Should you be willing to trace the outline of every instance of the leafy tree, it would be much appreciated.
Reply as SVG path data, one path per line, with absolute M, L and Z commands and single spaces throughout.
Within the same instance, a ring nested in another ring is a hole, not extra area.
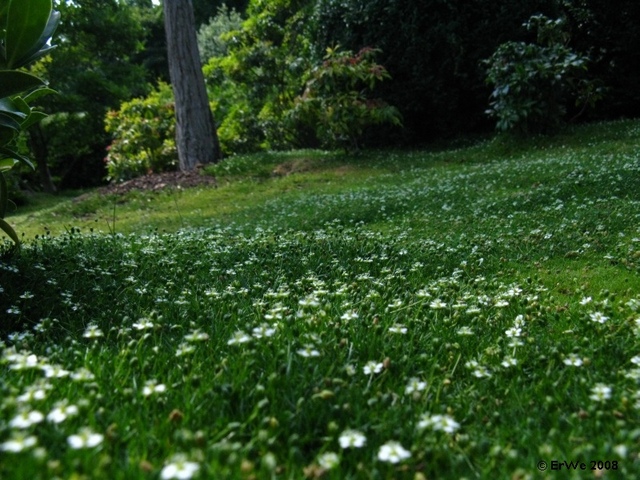
M 288 111 L 292 108 L 294 99 L 299 95 L 304 86 L 303 75 L 314 62 L 309 37 L 309 19 L 314 0 L 250 0 L 241 30 L 228 33 L 225 37 L 228 47 L 227 56 L 211 58 L 205 68 L 211 98 L 216 101 L 217 115 L 222 120 L 219 129 L 220 141 L 227 153 L 249 151 L 261 148 L 288 148 L 295 140 L 297 132 L 289 128 L 285 120 Z
M 190 0 L 164 0 L 164 11 L 170 75 L 176 104 L 176 141 L 179 158 L 180 168 L 183 172 L 193 170 L 197 165 L 215 162 L 219 156 L 219 146 L 213 116 L 210 110 L 198 50 L 194 17 Z
M 25 72 L 21 68 L 43 56 L 53 48 L 49 43 L 51 37 L 59 22 L 59 13 L 53 10 L 51 0 L 0 0 L 0 228 L 18 245 L 19 239 L 12 227 L 4 219 L 8 203 L 6 183 L 4 173 L 10 170 L 21 161 L 33 168 L 29 160 L 18 152 L 16 147 L 18 135 L 42 119 L 45 115 L 35 110 L 28 104 L 44 93 L 49 92 L 42 80 L 35 76 Z
M 105 175 L 104 150 L 110 139 L 104 129 L 104 118 L 107 110 L 118 106 L 121 101 L 146 93 L 148 87 L 145 68 L 132 62 L 132 57 L 143 48 L 145 33 L 141 25 L 138 7 L 116 0 L 76 0 L 72 2 L 57 0 L 57 6 L 62 18 L 55 39 L 58 46 L 36 64 L 31 70 L 55 85 L 59 95 L 46 97 L 39 102 L 45 112 L 51 113 L 50 117 L 30 130 L 29 144 L 41 172 L 48 167 L 61 187 L 75 187 L 96 185 L 102 182 Z

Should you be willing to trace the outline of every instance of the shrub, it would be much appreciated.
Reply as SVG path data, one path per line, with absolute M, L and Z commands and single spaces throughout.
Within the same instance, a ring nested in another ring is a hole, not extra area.
M 108 172 L 108 181 L 122 181 L 152 172 L 159 172 L 175 170 L 178 163 L 177 151 L 175 144 L 175 126 L 173 94 L 170 85 L 161 82 L 146 98 L 139 98 L 123 103 L 118 111 L 108 111 L 105 122 L 106 129 L 114 138 L 108 149 L 106 160 Z
M 234 9 L 230 9 L 226 5 L 222 5 L 218 9 L 216 16 L 212 18 L 207 24 L 201 26 L 197 35 L 199 51 L 202 62 L 205 63 L 211 58 L 216 57 L 224 57 L 228 52 L 228 42 L 223 38 L 225 34 L 241 29 L 242 23 L 242 16 Z
M 535 15 L 524 25 L 530 30 L 537 29 L 537 43 L 509 42 L 502 44 L 488 60 L 487 82 L 495 87 L 491 95 L 490 109 L 486 112 L 491 116 L 497 118 L 497 129 L 522 133 L 541 133 L 552 132 L 560 126 L 567 111 L 566 105 L 570 97 L 576 98 L 577 103 L 592 104 L 600 97 L 601 91 L 594 82 L 586 79 L 583 74 L 587 69 L 588 57 L 577 53 L 567 47 L 568 35 L 562 30 L 563 20 L 552 20 L 542 15 Z
M 292 118 L 313 129 L 321 142 L 325 145 L 333 148 L 344 147 L 356 150 L 359 148 L 358 141 L 366 127 L 386 123 L 401 126 L 400 114 L 397 109 L 378 99 L 371 99 L 366 96 L 367 91 L 372 91 L 378 83 L 390 78 L 385 68 L 373 61 L 373 57 L 379 51 L 371 48 L 364 48 L 356 54 L 350 51 L 341 51 L 329 48 L 323 62 L 308 72 L 304 93 L 296 98 L 295 105 L 291 113 Z

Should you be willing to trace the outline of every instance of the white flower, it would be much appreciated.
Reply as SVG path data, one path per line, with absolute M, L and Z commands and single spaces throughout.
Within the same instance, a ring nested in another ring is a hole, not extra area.
M 383 368 L 383 364 L 382 363 L 378 363 L 374 361 L 368 361 L 363 368 L 363 370 L 364 374 L 369 375 L 376 374 L 381 372 Z
M 190 479 L 199 471 L 200 467 L 198 463 L 187 461 L 183 456 L 176 456 L 171 463 L 169 463 L 163 467 L 160 476 L 162 480 L 176 479 L 185 480 Z
M 504 359 L 501 363 L 501 365 L 505 368 L 509 368 L 517 365 L 517 359 L 509 356 L 508 356 L 504 358 Z
M 595 401 L 602 402 L 606 400 L 611 398 L 612 388 L 602 383 L 597 383 L 591 390 L 592 393 L 589 398 Z
M 406 334 L 407 333 L 407 329 L 404 325 L 400 324 L 396 324 L 389 328 L 389 331 L 392 333 Z
M 26 410 L 20 413 L 9 422 L 9 426 L 15 428 L 21 429 L 25 429 L 30 427 L 35 424 L 42 422 L 45 416 L 40 412 L 35 410 L 33 411 L 26 411 Z
M 439 298 L 434 300 L 429 304 L 430 308 L 435 309 L 442 309 L 447 307 L 447 304 L 440 299 Z
M 146 382 L 142 392 L 145 397 L 147 397 L 155 393 L 162 393 L 166 391 L 166 385 L 157 383 L 158 382 L 154 380 L 150 380 Z
M 194 342 L 205 341 L 209 339 L 209 335 L 207 333 L 203 332 L 198 329 L 196 329 L 190 333 L 186 335 L 185 335 L 184 339 L 189 342 Z
M 505 335 L 508 337 L 520 337 L 521 335 L 521 329 L 516 327 L 511 327 L 513 328 L 510 328 L 505 331 Z
M 297 351 L 298 354 L 304 357 L 318 357 L 320 356 L 320 352 L 316 349 L 315 350 L 315 346 L 311 344 L 307 344 L 304 348 Z
M 403 460 L 411 457 L 411 453 L 408 450 L 404 449 L 400 443 L 393 441 L 389 441 L 380 447 L 378 454 L 378 459 L 385 462 L 397 463 Z
M 592 300 L 592 297 L 588 296 L 589 297 L 584 297 L 579 301 L 580 305 L 585 305 L 589 304 Z
M 136 330 L 143 330 L 152 329 L 154 326 L 154 324 L 150 319 L 146 318 L 142 318 L 132 325 Z
M 103 442 L 104 438 L 102 434 L 95 433 L 87 428 L 83 428 L 78 434 L 69 436 L 67 439 L 67 442 L 72 449 L 92 448 L 98 446 Z
M 340 445 L 342 449 L 351 448 L 359 448 L 363 447 L 366 443 L 366 439 L 365 435 L 358 431 L 354 430 L 345 430 L 340 436 L 338 440 Z
M 443 431 L 447 433 L 454 433 L 461 425 L 450 416 L 437 414 L 432 416 L 428 414 L 423 414 L 417 425 L 418 429 L 430 428 L 437 431 Z
M 233 336 L 227 343 L 229 345 L 234 345 L 246 343 L 250 341 L 252 339 L 249 335 L 242 331 L 236 331 Z
M 473 330 L 469 327 L 468 326 L 464 326 L 459 329 L 458 329 L 456 333 L 459 335 L 472 335 L 474 334 Z
M 10 369 L 15 370 L 21 370 L 33 368 L 37 368 L 39 364 L 37 356 L 34 354 L 24 355 L 26 354 L 17 354 L 9 356 L 8 360 L 13 362 L 9 367 Z
M 341 316 L 341 320 L 350 321 L 358 318 L 358 313 L 354 311 L 348 311 L 350 312 L 346 312 Z
M 68 418 L 69 416 L 73 416 L 77 415 L 79 411 L 77 406 L 73 405 L 66 405 L 62 404 L 54 408 L 47 416 L 47 421 L 58 424 L 62 422 Z
M 609 319 L 609 318 L 600 312 L 595 312 L 589 314 L 591 321 L 603 324 L 604 323 Z
M 75 381 L 91 381 L 95 379 L 95 377 L 92 372 L 87 369 L 82 367 L 75 372 L 71 374 L 71 378 Z
M 317 461 L 319 466 L 326 470 L 332 469 L 339 465 L 340 461 L 339 456 L 334 452 L 327 452 L 318 456 Z
M 563 361 L 564 364 L 570 366 L 574 366 L 578 367 L 582 365 L 583 365 L 583 359 L 581 358 L 577 355 L 572 353 L 572 354 L 567 355 L 567 356 Z
M 421 391 L 425 390 L 427 386 L 427 383 L 417 378 L 411 378 L 405 388 L 405 394 L 409 395 L 410 394 Z
M 12 437 L 0 445 L 0 451 L 3 451 L 13 453 L 17 453 L 21 452 L 26 449 L 33 447 L 37 444 L 37 438 L 34 436 L 29 436 L 28 434 L 20 432 L 12 432 Z
M 103 336 L 103 333 L 97 325 L 92 324 L 87 326 L 85 331 L 83 335 L 83 337 L 91 339 L 94 339 L 99 338 Z
M 257 327 L 253 328 L 252 333 L 254 337 L 259 339 L 266 337 L 270 337 L 274 335 L 276 331 L 276 328 L 265 323 Z
M 633 357 L 632 357 L 630 361 L 634 364 L 636 365 L 640 365 L 640 355 L 638 355 Z
M 44 365 L 40 368 L 44 371 L 46 378 L 62 378 L 67 376 L 71 373 L 58 365 Z

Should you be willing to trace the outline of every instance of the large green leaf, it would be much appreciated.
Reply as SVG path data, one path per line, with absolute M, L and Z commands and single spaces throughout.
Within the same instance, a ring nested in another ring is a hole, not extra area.
M 20 241 L 18 236 L 14 230 L 5 220 L 1 219 L 0 220 L 0 230 L 3 230 L 14 242 L 18 247 L 20 245 Z
M 38 45 L 40 40 L 48 25 L 52 9 L 52 0 L 11 0 L 7 14 L 7 27 L 5 40 L 6 62 L 8 68 L 15 68 L 22 66 L 20 62 L 31 55 L 33 48 Z
M 29 158 L 5 146 L 6 147 L 0 147 L 0 158 L 10 158 L 23 163 L 33 170 L 35 170 L 35 167 Z
M 58 25 L 60 17 L 60 13 L 56 11 L 52 11 L 47 24 L 41 36 L 34 46 L 18 60 L 18 64 L 22 66 L 29 64 L 46 54 L 56 46 L 46 45 L 53 34 Z
M 20 131 L 20 123 L 15 118 L 15 117 L 4 112 L 0 112 L 0 127 L 4 127 L 12 129 L 16 131 Z
M 0 159 L 0 174 L 7 171 L 11 170 L 15 165 L 19 163 L 18 161 L 12 158 L 2 158 L 4 159 Z M 0 208 L 2 208 L 1 204 Z
M 25 72 L 18 71 L 0 70 L 0 98 L 8 97 L 32 90 L 39 87 L 43 87 L 46 85 L 42 80 L 35 76 Z

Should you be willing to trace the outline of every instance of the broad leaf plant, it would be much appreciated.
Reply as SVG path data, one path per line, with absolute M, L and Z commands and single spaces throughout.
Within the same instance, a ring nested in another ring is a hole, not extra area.
M 20 162 L 35 168 L 27 157 L 18 152 L 17 143 L 18 135 L 44 118 L 45 114 L 35 110 L 29 105 L 39 96 L 52 92 L 43 80 L 25 71 L 26 66 L 45 55 L 55 46 L 50 45 L 50 40 L 59 22 L 59 13 L 53 10 L 52 0 L 0 0 L 0 228 L 19 246 L 19 239 L 13 228 L 5 220 L 8 202 L 5 174 Z

